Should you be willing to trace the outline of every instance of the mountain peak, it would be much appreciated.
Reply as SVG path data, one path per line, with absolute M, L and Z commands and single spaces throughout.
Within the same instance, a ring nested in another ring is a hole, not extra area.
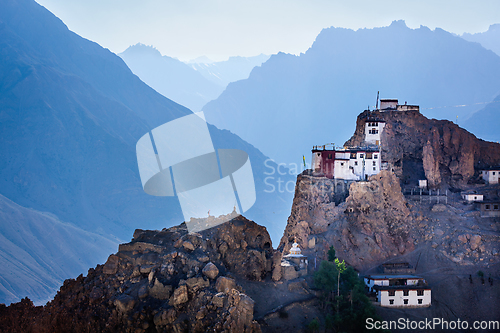
M 398 28 L 408 28 L 408 26 L 406 24 L 405 20 L 393 20 L 389 27 Z
M 121 54 L 132 55 L 143 55 L 147 54 L 153 56 L 157 56 L 161 57 L 161 52 L 152 45 L 146 45 L 141 43 L 137 43 L 137 44 L 129 46 L 126 50 L 121 53 Z

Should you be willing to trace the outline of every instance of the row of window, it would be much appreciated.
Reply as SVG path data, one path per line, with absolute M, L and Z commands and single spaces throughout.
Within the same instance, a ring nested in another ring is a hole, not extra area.
M 491 210 L 491 205 L 489 204 L 485 204 L 485 210 Z M 498 204 L 494 204 L 493 206 L 493 210 L 499 210 L 499 206 Z
M 376 122 L 369 122 L 368 125 L 370 127 L 374 127 L 378 126 L 378 123 Z
M 423 299 L 417 299 L 418 304 L 423 304 Z M 408 299 L 404 299 L 403 302 L 406 306 L 407 305 L 409 300 Z M 389 302 L 390 305 L 393 305 L 394 304 L 394 300 L 392 299 L 390 299 Z
M 368 153 L 366 153 L 366 159 L 378 159 L 378 154 Z M 356 159 L 356 153 L 351 153 L 350 155 L 350 159 Z M 329 153 L 331 154 L 328 154 L 327 159 L 331 159 L 333 158 L 333 154 Z M 359 158 L 364 158 L 364 154 L 359 154 Z M 318 156 L 321 156 L 319 155 L 321 154 L 317 153 Z M 374 164 L 375 166 L 375 162 L 373 162 Z M 355 163 L 357 163 L 356 161 Z
M 424 294 L 424 290 L 419 290 L 421 289 L 417 290 L 417 296 L 423 296 Z M 390 296 L 395 296 L 395 294 L 396 290 L 390 290 L 388 291 L 389 295 Z M 403 290 L 403 295 L 405 296 L 409 296 L 409 290 Z
M 371 129 L 370 131 L 369 129 L 369 134 L 378 134 L 379 133 L 378 129 Z

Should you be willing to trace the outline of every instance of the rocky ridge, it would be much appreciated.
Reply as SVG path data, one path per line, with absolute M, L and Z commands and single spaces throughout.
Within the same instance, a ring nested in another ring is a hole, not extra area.
M 0 309 L 0 331 L 75 332 L 173 332 L 260 332 L 260 325 L 253 320 L 254 302 L 237 283 L 237 279 L 259 280 L 271 270 L 272 260 L 271 240 L 265 228 L 240 216 L 215 228 L 196 233 L 188 233 L 185 225 L 157 231 L 136 230 L 132 242 L 120 245 L 118 252 L 110 256 L 105 264 L 89 270 L 87 277 L 81 275 L 76 279 L 66 280 L 55 298 L 44 307 L 35 307 L 28 299 L 7 308 Z
M 472 134 L 449 121 L 445 120 L 428 119 L 417 111 L 393 112 L 365 111 L 357 117 L 355 134 L 343 145 L 348 146 L 364 146 L 364 140 L 365 122 L 373 120 L 384 120 L 386 124 L 381 136 L 382 148 L 382 159 L 390 163 L 391 167 L 403 182 L 419 179 L 428 179 L 429 187 L 436 188 L 447 185 L 460 187 L 477 177 L 479 168 L 500 165 L 500 144 L 478 139 Z

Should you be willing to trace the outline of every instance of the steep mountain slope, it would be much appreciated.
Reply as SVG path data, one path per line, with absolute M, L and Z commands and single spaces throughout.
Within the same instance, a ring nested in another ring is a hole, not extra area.
M 247 79 L 250 73 L 254 67 L 259 66 L 270 58 L 270 56 L 262 54 L 254 57 L 248 57 L 234 56 L 225 61 L 215 62 L 198 62 L 188 63 L 189 66 L 196 70 L 206 78 L 219 85 L 225 88 L 229 83 L 244 79 Z
M 483 47 L 494 52 L 500 56 L 500 24 L 492 24 L 486 32 L 478 33 L 473 34 L 465 33 L 460 37 L 468 41 L 480 43 Z
M 171 120 L 192 113 L 188 109 L 163 97 L 137 78 L 120 58 L 103 48 L 70 32 L 62 22 L 41 6 L 30 0 L 7 0 L 0 3 L 0 142 L 0 194 L 24 207 L 54 214 L 58 219 L 91 233 L 97 233 L 109 239 L 127 239 L 135 228 L 159 229 L 180 223 L 183 219 L 177 198 L 173 197 L 161 198 L 149 196 L 142 189 L 137 166 L 135 144 L 140 137 L 152 129 Z M 275 228 L 274 237 L 281 231 L 289 211 L 290 193 L 265 192 L 266 157 L 255 148 L 228 131 L 222 131 L 210 125 L 210 130 L 215 148 L 241 148 L 249 154 L 253 168 L 257 191 L 257 202 L 247 215 Z M 100 249 L 102 255 L 110 254 L 107 242 L 102 242 Z M 57 264 L 68 267 L 68 258 L 61 257 Z M 16 297 L 32 296 L 27 285 L 24 293 Z M 73 276 L 72 271 L 66 270 L 62 278 Z M 91 265 L 97 264 L 99 259 L 95 256 Z M 15 274 L 6 269 L 1 274 Z M 47 285 L 55 286 L 52 282 L 47 281 Z
M 166 97 L 197 112 L 209 101 L 218 97 L 223 90 L 225 86 L 214 83 L 189 66 L 178 60 L 167 56 L 162 56 L 159 51 L 152 47 L 141 44 L 137 44 L 128 48 L 123 52 L 118 54 L 126 63 L 131 70 L 135 74 L 151 87 Z
M 50 213 L 44 213 L 21 207 L 0 194 L 0 264 L 2 268 L 0 275 L 0 300 L 7 303 L 18 301 L 22 297 L 29 294 L 32 301 L 38 304 L 43 304 L 50 299 L 65 279 L 69 276 L 74 277 L 87 272 L 89 266 L 106 260 L 107 254 L 116 250 L 118 242 L 96 234 L 85 231 L 75 226 L 60 221 Z
M 352 30 L 336 28 L 325 29 L 318 36 L 311 48 L 304 54 L 296 56 L 281 53 L 273 56 L 259 68 L 255 68 L 248 79 L 230 84 L 217 100 L 208 103 L 204 108 L 207 119 L 217 126 L 230 129 L 247 141 L 257 146 L 267 155 L 279 162 L 299 163 L 303 154 L 308 155 L 312 145 L 333 142 L 340 144 L 352 133 L 357 112 L 375 103 L 377 91 L 381 92 L 381 98 L 399 98 L 402 103 L 419 104 L 422 112 L 426 116 L 453 120 L 466 118 L 482 106 L 474 103 L 490 102 L 500 91 L 500 57 L 477 44 L 468 42 L 440 29 L 432 31 L 425 27 L 410 30 L 403 22 L 399 21 L 383 28 Z

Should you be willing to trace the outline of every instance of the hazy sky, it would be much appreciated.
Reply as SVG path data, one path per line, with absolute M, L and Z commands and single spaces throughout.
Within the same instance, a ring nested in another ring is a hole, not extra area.
M 298 54 L 307 50 L 322 29 L 331 26 L 355 29 L 387 26 L 394 20 L 404 19 L 409 27 L 414 28 L 424 25 L 432 29 L 437 27 L 459 34 L 466 32 L 474 33 L 486 31 L 491 24 L 500 23 L 500 0 L 35 0 L 64 21 L 71 30 L 86 38 L 94 41 L 116 53 L 122 52 L 129 46 L 139 42 L 154 46 L 163 54 L 185 60 L 205 55 L 215 60 L 223 60 L 232 55 L 253 56 L 261 53 L 270 54 L 281 52 Z

